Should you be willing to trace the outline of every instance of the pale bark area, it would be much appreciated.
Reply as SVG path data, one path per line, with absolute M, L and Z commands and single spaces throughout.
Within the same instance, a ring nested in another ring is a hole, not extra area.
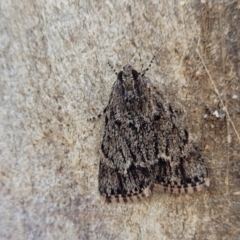
M 0 176 L 0 239 L 7 239 L 232 239 L 240 239 L 240 174 L 239 144 L 240 114 L 240 1 L 70 1 L 1 1 L 0 12 L 0 88 L 1 93 L 0 112 L 1 155 Z M 151 198 L 132 204 L 109 205 L 102 202 L 98 192 L 98 174 L 99 150 L 103 128 L 103 120 L 88 123 L 87 119 L 100 113 L 107 104 L 112 85 L 116 77 L 107 64 L 108 59 L 117 71 L 128 62 L 138 70 L 148 65 L 151 59 L 161 46 L 161 49 L 147 74 L 159 89 L 165 92 L 167 98 L 180 111 L 192 139 L 197 142 L 202 149 L 210 171 L 211 186 L 209 190 L 191 195 L 174 196 L 165 194 L 154 193 Z

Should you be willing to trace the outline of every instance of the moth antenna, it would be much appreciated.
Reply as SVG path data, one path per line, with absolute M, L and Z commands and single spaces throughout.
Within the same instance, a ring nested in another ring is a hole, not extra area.
M 118 75 L 117 71 L 116 71 L 110 62 L 108 60 L 108 64 L 112 70 L 113 70 L 116 75 Z
M 151 68 L 151 64 L 152 64 L 156 56 L 160 51 L 162 48 L 163 47 L 159 48 L 159 49 L 156 54 L 155 53 L 150 62 L 150 63 L 146 69 L 142 71 L 141 76 L 144 76 L 147 71 Z

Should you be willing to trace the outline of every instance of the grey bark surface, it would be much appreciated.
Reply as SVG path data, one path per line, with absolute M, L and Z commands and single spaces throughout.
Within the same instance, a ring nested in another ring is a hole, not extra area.
M 0 239 L 239 239 L 240 235 L 240 157 L 240 80 L 240 1 L 64 1 L 1 1 L 0 10 L 0 137 Z M 180 114 L 192 140 L 197 142 L 206 158 L 212 184 L 208 190 L 190 195 L 181 195 L 177 196 L 155 193 L 149 199 L 129 204 L 107 204 L 101 201 L 98 189 L 98 174 L 99 152 L 103 130 L 103 119 L 93 122 L 86 121 L 101 112 L 107 104 L 112 85 L 116 77 L 107 63 L 109 59 L 118 72 L 127 62 L 137 70 L 147 66 L 155 53 L 156 57 L 151 68 L 146 74 L 165 95 L 175 108 L 181 110 Z

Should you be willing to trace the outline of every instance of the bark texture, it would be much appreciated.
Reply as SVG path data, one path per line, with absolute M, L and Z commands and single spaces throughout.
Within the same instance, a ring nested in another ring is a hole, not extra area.
M 87 1 L 40 1 L 1 1 L 0 8 L 0 198 L 0 239 L 182 239 L 239 239 L 240 233 L 240 156 L 240 27 L 240 1 L 233 1 L 165 1 Z M 98 181 L 99 149 L 103 132 L 103 121 L 89 122 L 87 119 L 100 113 L 107 104 L 112 85 L 116 77 L 107 63 L 108 59 L 117 71 L 128 62 L 136 69 L 146 68 L 155 53 L 156 58 L 146 75 L 165 93 L 168 100 L 178 108 L 191 137 L 201 147 L 210 171 L 211 186 L 209 190 L 189 195 L 176 196 L 156 193 L 150 198 L 137 203 L 108 205 L 101 201 L 98 191 Z

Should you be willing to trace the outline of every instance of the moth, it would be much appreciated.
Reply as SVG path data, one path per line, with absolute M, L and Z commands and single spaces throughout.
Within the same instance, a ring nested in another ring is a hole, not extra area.
M 163 94 L 154 87 L 150 80 L 145 75 L 147 69 L 141 72 L 137 72 L 130 65 L 126 65 L 117 75 L 117 79 L 113 85 L 108 104 L 105 110 L 105 128 L 101 146 L 101 152 L 99 170 L 99 188 L 100 194 L 104 197 L 107 202 L 126 202 L 150 196 L 154 187 L 164 192 L 176 194 L 185 193 L 190 193 L 201 190 L 210 184 L 204 158 L 196 145 L 190 141 L 188 133 L 182 126 L 175 111 L 164 99 Z

